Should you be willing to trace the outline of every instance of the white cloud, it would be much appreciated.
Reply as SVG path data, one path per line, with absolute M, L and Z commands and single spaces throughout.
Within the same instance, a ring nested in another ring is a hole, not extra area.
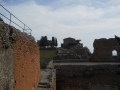
M 16 16 L 31 28 L 32 28 L 33 32 L 32 32 L 34 37 L 37 39 L 38 39 L 42 36 L 47 35 L 50 40 L 52 36 L 54 36 L 58 38 L 59 46 L 61 42 L 62 43 L 63 38 L 70 37 L 76 38 L 77 39 L 81 39 L 84 45 L 89 47 L 91 50 L 92 52 L 92 44 L 95 38 L 110 38 L 114 35 L 119 33 L 120 25 L 119 26 L 120 20 L 120 3 L 116 5 L 116 2 L 115 5 L 113 5 L 109 2 L 105 3 L 109 6 L 105 7 L 102 7 L 96 8 L 89 3 L 93 3 L 91 2 L 87 2 L 91 5 L 90 6 L 77 4 L 78 5 L 72 5 L 74 6 L 69 5 L 65 7 L 61 7 L 54 9 L 55 8 L 51 6 L 47 6 L 39 5 L 32 0 L 23 4 L 20 4 L 12 6 L 4 6 L 7 8 Z M 74 1 L 72 0 L 61 0 L 65 2 L 63 3 L 69 3 Z

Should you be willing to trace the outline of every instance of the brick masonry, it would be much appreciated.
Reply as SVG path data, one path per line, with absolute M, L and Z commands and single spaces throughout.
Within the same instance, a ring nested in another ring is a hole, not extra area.
M 36 90 L 38 83 L 39 80 L 41 76 L 40 71 L 40 55 L 39 48 L 35 40 L 32 36 L 25 33 L 26 32 L 21 32 L 21 31 L 15 28 L 14 27 L 7 24 L 0 18 L 0 90 Z
M 90 61 L 94 61 L 99 62 L 103 61 L 104 62 L 113 61 L 111 62 L 116 61 L 120 61 L 120 46 L 118 41 L 114 38 L 111 38 L 107 39 L 103 38 L 101 39 L 95 39 L 94 44 L 93 42 L 94 51 L 91 58 L 90 57 Z M 112 51 L 114 51 L 114 49 L 117 53 L 117 57 L 116 58 L 112 56 Z
M 16 37 L 16 43 L 14 45 L 14 74 L 15 78 L 14 76 L 15 82 L 15 90 L 36 90 L 37 84 L 40 77 L 40 66 L 39 59 L 40 61 L 39 54 L 39 49 L 36 42 L 27 40 L 25 38 L 21 37 Z
M 61 65 L 57 64 L 59 65 L 54 65 L 54 67 L 56 70 L 56 76 L 57 90 L 120 90 L 120 63 L 116 63 L 115 65 L 113 64 L 104 64 L 104 63 L 100 65 Z

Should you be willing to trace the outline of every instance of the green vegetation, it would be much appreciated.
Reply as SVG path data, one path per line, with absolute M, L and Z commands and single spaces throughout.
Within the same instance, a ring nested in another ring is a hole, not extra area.
M 45 69 L 47 64 L 48 64 L 51 59 L 56 56 L 56 50 L 40 50 L 40 64 L 42 69 Z
M 52 40 L 48 40 L 47 37 L 48 36 L 42 36 L 40 40 L 37 40 L 38 45 L 42 48 L 42 47 L 45 48 L 49 46 L 51 46 L 51 48 L 54 47 L 58 46 L 57 39 L 56 37 L 52 37 Z

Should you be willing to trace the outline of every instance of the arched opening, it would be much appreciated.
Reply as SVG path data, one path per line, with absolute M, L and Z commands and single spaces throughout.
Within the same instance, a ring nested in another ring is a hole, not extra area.
M 117 51 L 115 50 L 112 51 L 112 56 L 117 56 Z

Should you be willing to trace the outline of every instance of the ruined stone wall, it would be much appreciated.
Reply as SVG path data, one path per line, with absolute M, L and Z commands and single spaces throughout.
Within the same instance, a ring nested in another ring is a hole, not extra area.
M 120 62 L 118 65 L 110 64 L 96 65 L 76 65 L 78 64 L 74 65 L 54 65 L 54 67 L 56 70 L 56 75 L 61 76 L 65 76 L 72 77 L 76 76 L 77 77 L 82 77 L 87 75 L 87 72 L 90 76 L 91 75 L 95 73 L 107 72 L 112 73 L 117 73 L 119 71 L 120 73 Z
M 93 42 L 94 51 L 92 56 L 90 60 L 91 61 L 106 61 L 104 62 L 111 61 L 120 61 L 120 46 L 116 39 L 114 38 L 106 39 L 102 38 L 104 39 L 95 39 L 94 44 Z M 117 51 L 117 56 L 115 59 L 112 55 L 112 51 L 115 50 Z
M 57 90 L 120 90 L 120 85 L 119 87 L 120 83 L 119 85 L 120 81 L 119 80 L 120 76 L 112 74 L 106 73 L 108 74 L 102 73 L 101 74 L 97 74 L 93 77 L 89 78 L 81 77 L 73 77 L 75 78 L 69 77 L 62 77 L 62 80 L 58 79 L 60 80 L 57 80 Z
M 68 38 L 63 39 L 64 44 L 65 46 L 69 44 L 70 43 L 74 43 L 75 41 L 75 39 L 73 38 L 68 37 Z
M 35 40 L 32 36 L 20 31 L 12 26 L 9 25 L 5 23 L 4 22 L 0 17 L 0 90 L 36 90 L 38 82 L 40 78 L 40 55 L 39 48 Z
M 82 49 L 75 49 L 75 51 L 77 54 L 83 56 L 81 55 L 86 55 L 87 52 L 86 51 L 83 47 Z
M 2 51 L 0 51 L 0 90 L 13 90 L 14 82 L 14 75 L 13 72 L 14 74 L 13 67 L 14 69 L 14 65 L 13 61 L 14 63 L 14 58 L 13 49 L 9 48 L 9 49 L 6 50 L 6 49 Z
M 93 66 L 89 65 L 55 65 L 54 67 L 56 70 L 57 80 L 56 78 L 57 82 L 57 90 L 119 90 L 120 88 L 120 64 L 115 65 L 109 64 L 111 65 L 106 64 L 106 65 L 104 64 L 102 65 L 91 65 Z
M 74 62 L 72 63 L 76 62 L 80 63 L 81 62 L 89 62 L 89 59 L 66 59 L 62 60 L 53 60 L 54 63 L 62 63 L 60 62 L 65 63 L 71 63 Z M 51 64 L 52 66 L 52 63 Z

